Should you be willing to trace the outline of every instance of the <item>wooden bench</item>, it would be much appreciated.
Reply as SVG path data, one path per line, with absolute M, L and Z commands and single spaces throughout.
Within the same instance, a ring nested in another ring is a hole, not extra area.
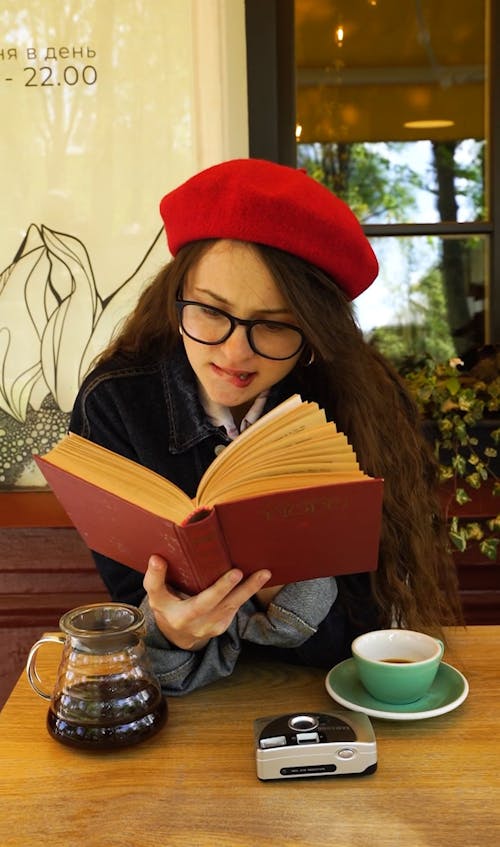
M 102 602 L 108 600 L 109 596 L 96 570 L 91 554 L 72 527 L 2 527 L 0 531 L 0 636 L 2 640 L 2 659 L 0 665 L 0 709 L 23 669 L 30 647 L 45 630 L 57 630 L 60 617 L 67 610 L 89 602 Z

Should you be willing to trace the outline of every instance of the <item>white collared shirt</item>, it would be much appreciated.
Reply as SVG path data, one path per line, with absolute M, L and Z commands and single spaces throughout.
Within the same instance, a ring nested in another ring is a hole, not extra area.
M 208 396 L 202 385 L 198 383 L 200 399 L 207 416 L 212 424 L 217 427 L 223 426 L 232 441 L 241 433 L 257 420 L 261 415 L 269 393 L 268 389 L 259 394 L 241 422 L 239 429 L 236 425 L 229 407 L 222 405 L 211 400 Z

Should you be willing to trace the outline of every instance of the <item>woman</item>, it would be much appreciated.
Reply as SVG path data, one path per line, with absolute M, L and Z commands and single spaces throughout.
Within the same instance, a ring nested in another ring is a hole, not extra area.
M 181 596 L 168 585 L 168 563 L 153 555 L 142 587 L 140 574 L 95 553 L 96 564 L 114 600 L 143 604 L 148 629 L 147 640 L 156 670 L 166 694 L 180 694 L 231 673 L 245 643 L 262 644 L 268 654 L 291 661 L 329 667 L 349 655 L 351 640 L 361 632 L 393 624 L 440 633 L 442 625 L 460 620 L 455 570 L 447 548 L 447 533 L 440 512 L 436 466 L 421 431 L 417 411 L 396 371 L 363 339 L 353 317 L 351 301 L 371 284 L 378 272 L 377 261 L 357 220 L 341 200 L 301 171 L 260 160 L 229 161 L 203 171 L 165 196 L 160 206 L 172 259 L 144 292 L 118 337 L 111 343 L 81 387 L 69 428 L 162 474 L 194 496 L 200 478 L 219 450 L 261 415 L 295 392 L 318 403 L 351 441 L 364 472 L 385 478 L 383 521 L 378 568 L 376 573 L 306 581 L 281 587 L 265 588 L 271 573 L 261 569 L 245 580 L 236 567 L 195 597 Z

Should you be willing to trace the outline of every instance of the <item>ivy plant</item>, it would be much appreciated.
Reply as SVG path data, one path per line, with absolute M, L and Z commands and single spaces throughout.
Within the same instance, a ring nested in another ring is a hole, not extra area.
M 460 358 L 440 363 L 428 360 L 406 373 L 404 377 L 424 419 L 433 424 L 434 449 L 439 465 L 440 477 L 443 482 L 451 480 L 454 500 L 460 507 L 470 501 L 472 490 L 478 490 L 486 483 L 491 483 L 494 495 L 500 495 L 500 483 L 495 467 L 500 441 L 500 427 L 495 427 L 494 421 L 500 414 L 500 370 L 497 358 L 500 354 L 495 354 L 466 371 Z M 482 554 L 492 560 L 496 560 L 500 537 L 500 515 L 484 521 L 470 520 L 453 515 L 449 522 L 450 540 L 459 551 L 464 552 L 471 542 L 476 542 Z M 484 429 L 484 437 L 478 438 L 478 424 L 486 420 L 493 423 Z

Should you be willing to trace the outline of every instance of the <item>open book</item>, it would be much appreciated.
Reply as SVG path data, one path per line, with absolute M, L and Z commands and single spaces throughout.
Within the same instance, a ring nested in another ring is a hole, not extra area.
M 361 471 L 352 447 L 316 403 L 303 402 L 299 395 L 294 395 L 255 422 L 218 455 L 202 477 L 194 500 L 161 475 L 70 432 L 46 456 L 33 458 L 89 548 L 144 573 L 149 557 L 156 552 L 169 561 L 168 581 L 186 593 L 196 593 L 211 584 L 233 565 L 247 574 L 261 568 L 269 568 L 273 575 L 270 586 L 325 576 L 373 570 L 377 565 L 383 486 L 382 480 L 370 477 Z

